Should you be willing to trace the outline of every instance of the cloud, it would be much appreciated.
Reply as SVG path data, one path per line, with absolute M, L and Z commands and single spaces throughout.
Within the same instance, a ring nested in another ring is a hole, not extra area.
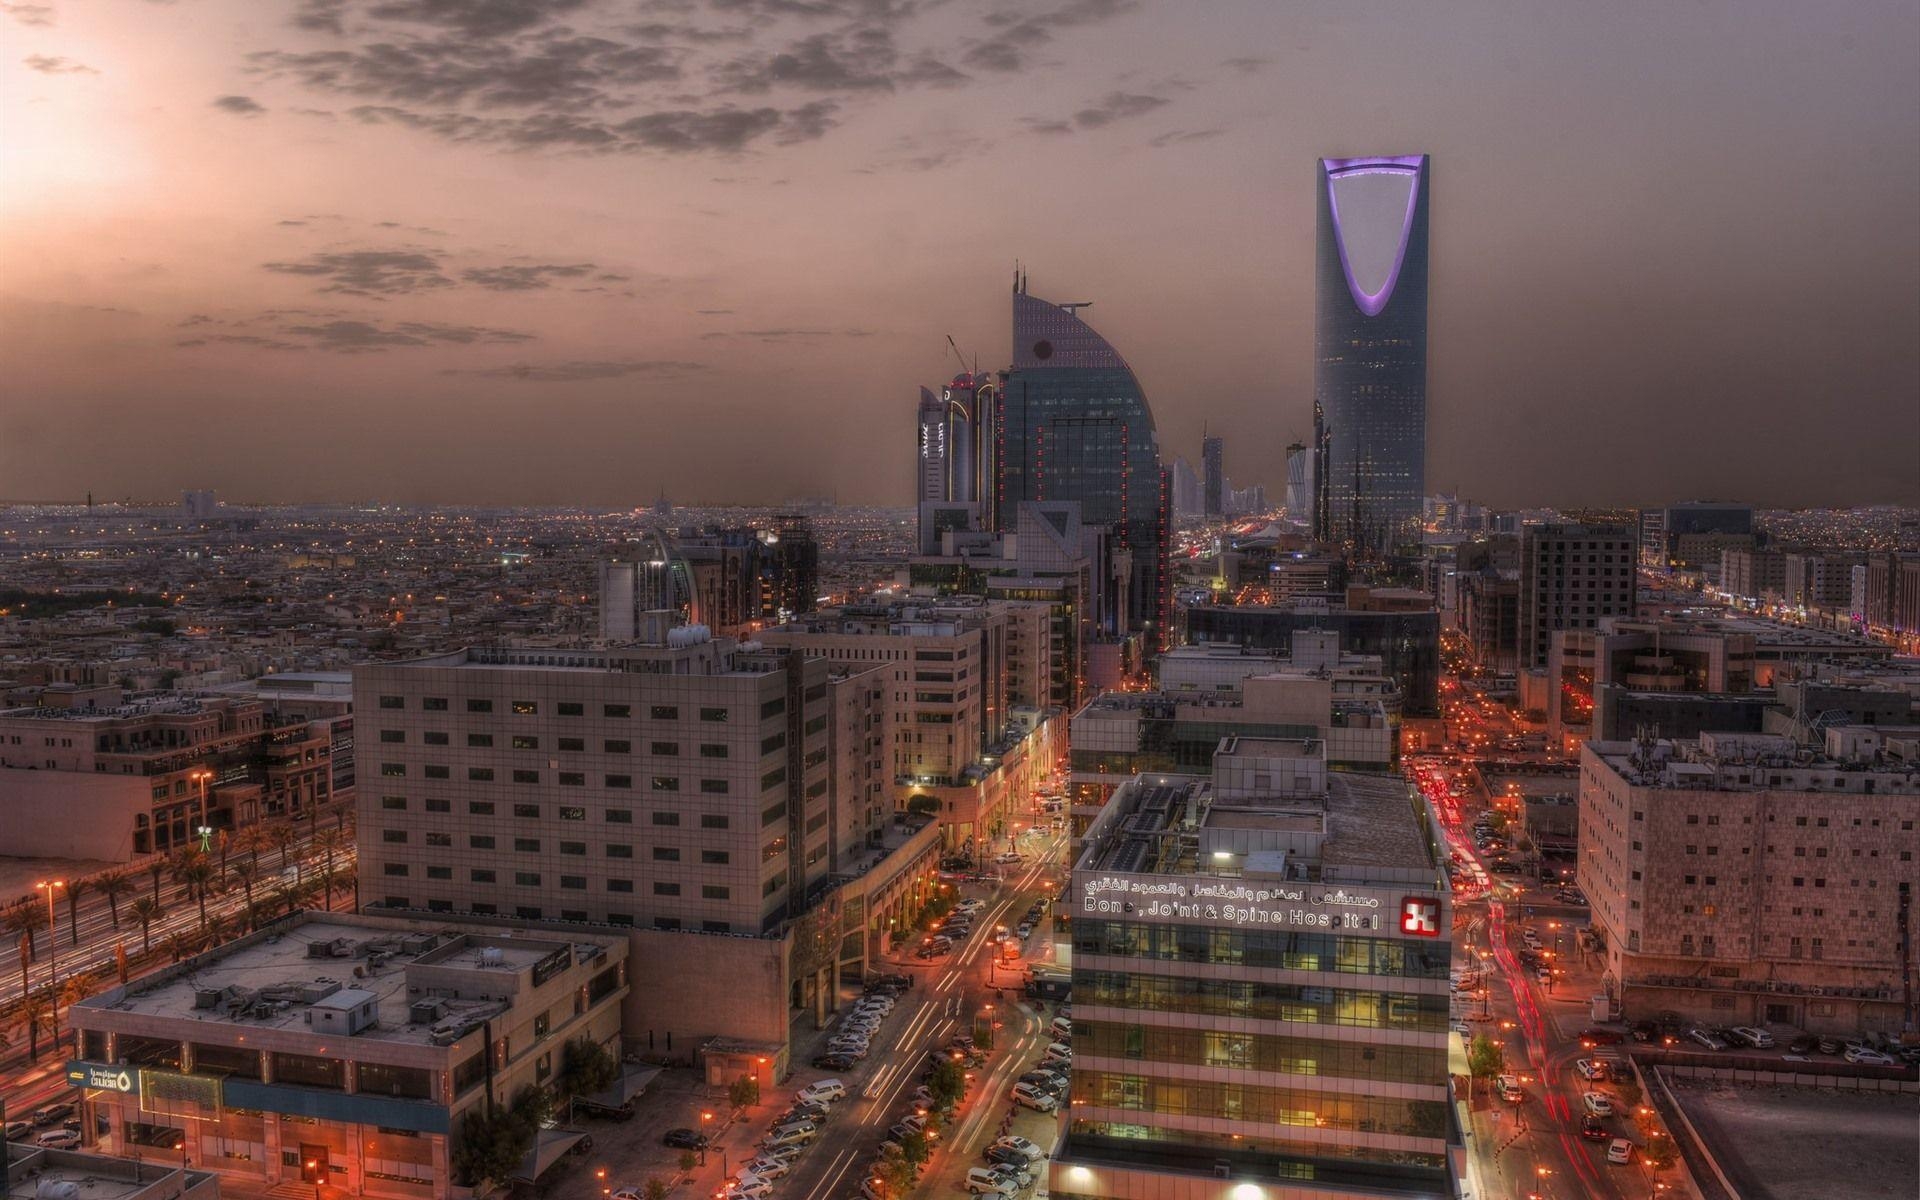
M 1220 65 L 1243 74 L 1252 74 L 1259 73 L 1272 64 L 1272 60 L 1267 58 L 1254 56 L 1227 58 Z
M 1226 129 L 1221 127 L 1196 130 L 1176 130 L 1161 134 L 1149 139 L 1148 145 L 1154 148 L 1163 148 L 1167 146 L 1210 139 L 1225 133 Z
M 566 383 L 610 379 L 638 375 L 673 378 L 708 369 L 707 364 L 674 360 L 576 360 L 546 364 L 514 364 L 506 366 L 474 369 L 447 369 L 443 374 L 514 380 L 527 382 Z
M 1073 119 L 1075 124 L 1083 130 L 1103 127 L 1114 122 L 1144 115 L 1170 102 L 1165 98 L 1152 95 L 1114 91 L 1094 105 L 1075 112 Z
M 679 79 L 682 52 L 665 46 L 635 46 L 560 29 L 517 40 L 451 36 L 383 41 L 352 49 L 301 52 L 263 51 L 249 55 L 250 69 L 267 77 L 288 76 L 315 90 L 410 104 L 470 104 L 483 108 L 521 108 L 572 111 L 613 107 L 623 101 L 614 89 Z
M 212 101 L 213 106 L 235 115 L 246 117 L 254 117 L 267 111 L 264 107 L 246 95 L 223 95 Z
M 481 38 L 520 32 L 582 7 L 586 0 L 384 0 L 367 9 L 367 16 L 387 21 L 423 24 L 449 29 L 468 37 Z
M 891 69 L 899 57 L 890 30 L 867 26 L 847 30 L 809 35 L 775 53 L 741 56 L 715 68 L 712 75 L 724 90 L 742 94 L 762 94 L 777 86 L 817 92 L 850 92 L 893 89 L 895 82 Z
M 423 131 L 452 141 L 490 143 L 518 150 L 574 150 L 607 153 L 652 151 L 664 153 L 737 152 L 772 134 L 782 145 L 815 139 L 833 127 L 834 102 L 818 101 L 785 112 L 771 107 L 745 109 L 729 105 L 706 109 L 679 109 L 654 112 L 616 122 L 559 114 L 509 118 L 486 118 L 457 113 L 423 113 L 391 106 L 360 106 L 349 114 L 366 123 L 389 123 Z
M 307 346 L 270 337 L 246 334 L 209 334 L 175 341 L 176 347 L 187 348 L 216 344 L 230 344 L 262 349 L 281 351 L 293 351 L 306 350 Z
M 512 265 L 466 269 L 461 274 L 461 279 L 490 290 L 503 291 L 540 290 L 550 288 L 552 279 L 584 277 L 596 269 L 593 263 L 571 264 Z M 611 276 L 615 279 L 625 279 L 619 276 Z
M 409 294 L 454 286 L 454 281 L 442 273 L 440 256 L 416 250 L 366 250 L 314 254 L 302 260 L 264 263 L 264 269 L 276 273 L 311 277 L 327 281 L 320 291 L 374 297 Z
M 1031 65 L 1033 49 L 1051 43 L 1057 30 L 1099 23 L 1131 11 L 1137 6 L 1134 0 L 1072 0 L 1049 12 L 1031 14 L 1019 9 L 1003 10 L 989 15 L 985 22 L 997 32 L 972 44 L 963 56 L 963 61 L 984 70 L 1003 73 L 1020 71 Z
M 30 54 L 21 61 L 31 70 L 45 74 L 99 74 L 96 69 L 60 56 L 49 56 L 37 54 Z
M 342 15 L 346 7 L 346 0 L 300 0 L 289 22 L 295 27 L 311 31 L 328 33 L 338 36 L 344 34 Z
M 380 352 L 391 348 L 442 345 L 504 344 L 537 340 L 529 334 L 477 326 L 455 326 L 421 322 L 403 322 L 386 327 L 373 321 L 340 319 L 317 325 L 295 325 L 284 328 L 286 334 L 307 338 L 313 348 L 338 353 Z
M 55 11 L 51 6 L 28 3 L 0 3 L 0 12 L 4 12 L 20 23 L 31 26 L 52 26 L 55 22 Z

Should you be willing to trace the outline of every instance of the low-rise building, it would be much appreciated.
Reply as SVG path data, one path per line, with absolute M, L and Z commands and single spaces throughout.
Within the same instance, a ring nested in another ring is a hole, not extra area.
M 569 1048 L 580 1042 L 619 1057 L 622 1002 L 628 991 L 627 941 L 618 935 L 530 932 L 383 916 L 304 913 L 78 1003 L 69 1010 L 80 1050 L 67 1075 L 84 1105 L 82 1127 L 101 1148 L 121 1157 L 164 1161 L 171 1155 L 257 1188 L 295 1181 L 328 1185 L 352 1194 L 438 1200 L 467 1193 L 458 1165 L 464 1118 L 513 1104 L 526 1090 L 565 1084 Z

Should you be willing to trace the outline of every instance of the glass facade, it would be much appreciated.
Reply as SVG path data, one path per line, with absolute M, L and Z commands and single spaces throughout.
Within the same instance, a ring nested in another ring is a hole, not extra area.
M 1112 638 L 1145 629 L 1155 645 L 1165 645 L 1170 613 L 1166 543 L 1167 499 L 1152 415 L 1139 380 L 1118 353 L 1071 311 L 1018 292 L 1013 295 L 1013 366 L 997 401 L 992 508 L 1008 529 L 1020 501 L 1079 501 L 1084 524 L 1111 527 L 1131 562 L 1125 605 L 1101 606 L 1099 634 Z
M 1445 994 L 1379 991 L 1231 979 L 1201 978 L 1133 972 L 1074 971 L 1075 1006 L 1095 1006 L 1148 1011 L 1163 1011 L 1292 1023 L 1439 1033 L 1447 1029 L 1449 1001 Z
M 1426 432 L 1429 158 L 1415 157 L 1320 160 L 1316 174 L 1317 206 L 1316 427 L 1325 439 L 1318 482 L 1322 511 L 1316 520 L 1330 539 L 1366 557 L 1382 557 L 1421 543 Z
M 1073 945 L 1075 955 L 1114 955 L 1157 960 L 1428 979 L 1447 978 L 1450 965 L 1450 945 L 1328 933 L 1234 929 L 1119 921 L 1083 917 L 1074 926 Z

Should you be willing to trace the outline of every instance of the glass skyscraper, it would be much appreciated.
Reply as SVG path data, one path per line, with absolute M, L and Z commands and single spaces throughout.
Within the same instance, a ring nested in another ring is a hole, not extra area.
M 1317 301 L 1315 398 L 1327 443 L 1320 484 L 1325 510 L 1318 521 L 1327 538 L 1364 557 L 1382 557 L 1421 543 L 1426 439 L 1426 369 L 1430 163 L 1427 155 L 1377 158 L 1325 159 L 1318 161 Z
M 1137 376 L 1115 349 L 1076 315 L 1077 305 L 1056 305 L 1027 295 L 1023 280 L 1013 294 L 1013 362 L 998 400 L 994 431 L 994 511 L 1009 520 L 1021 501 L 1078 500 L 1085 524 L 1110 526 L 1129 566 L 1123 602 L 1099 614 L 1101 636 L 1113 638 L 1144 631 L 1150 648 L 1164 646 L 1171 616 L 1167 563 L 1168 479 L 1163 475 L 1152 414 Z

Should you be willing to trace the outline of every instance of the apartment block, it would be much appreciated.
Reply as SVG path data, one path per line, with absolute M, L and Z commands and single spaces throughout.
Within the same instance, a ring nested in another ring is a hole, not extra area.
M 1533 671 L 1548 667 L 1552 634 L 1558 630 L 1595 628 L 1604 617 L 1633 615 L 1636 601 L 1635 546 L 1634 531 L 1623 526 L 1561 525 L 1528 526 L 1523 535 L 1520 578 L 1518 666 Z
M 1579 878 L 1593 905 L 1592 923 L 1605 934 L 1608 992 L 1630 1020 L 1670 1010 L 1715 1025 L 1782 1023 L 1820 1033 L 1902 1029 L 1906 946 L 1911 946 L 1913 890 L 1920 884 L 1920 765 L 1839 760 L 1776 735 L 1707 733 L 1692 741 L 1588 742 L 1581 753 Z

